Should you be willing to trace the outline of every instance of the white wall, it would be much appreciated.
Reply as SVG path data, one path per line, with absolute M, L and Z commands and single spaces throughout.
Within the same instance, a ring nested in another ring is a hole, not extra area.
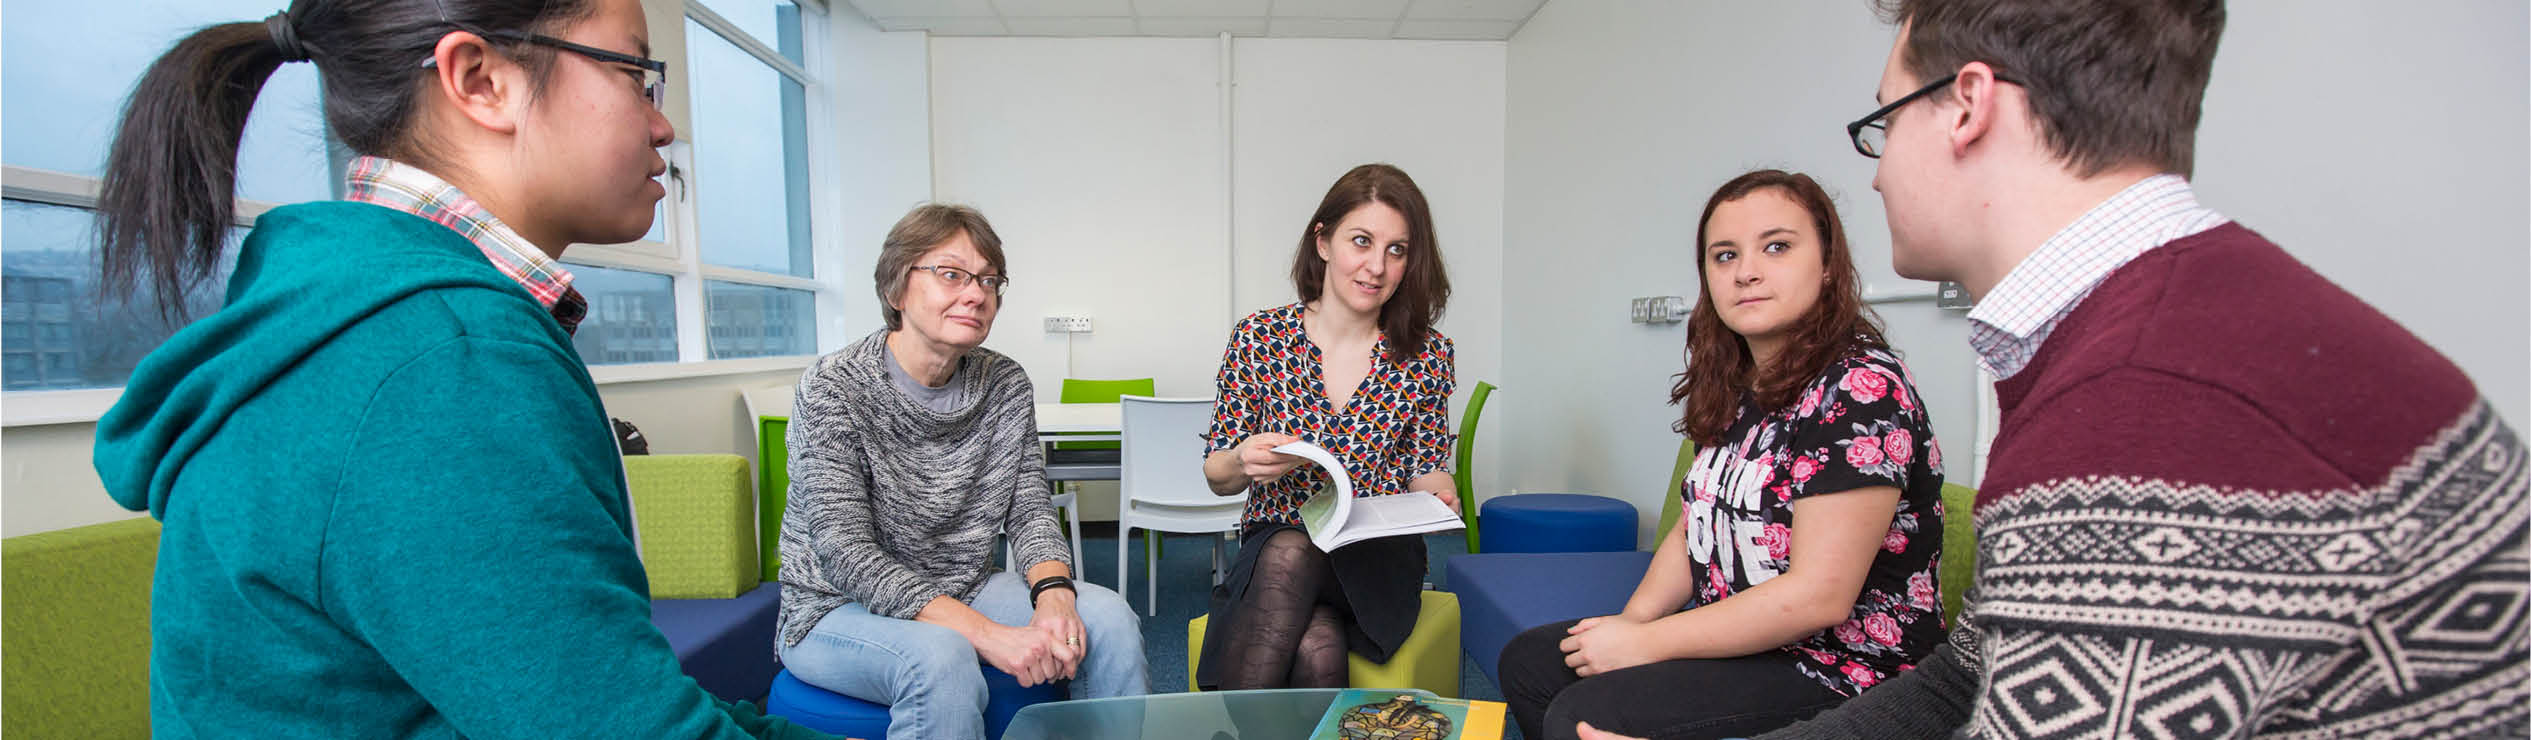
M 883 32 L 847 7 L 838 5 L 830 14 L 831 37 L 824 47 L 833 63 L 825 94 L 835 131 L 833 180 L 821 185 L 832 196 L 831 207 L 819 211 L 834 221 L 833 238 L 816 255 L 816 275 L 835 288 L 834 300 L 821 302 L 819 348 L 824 353 L 847 346 L 883 326 L 870 275 L 886 233 L 905 212 L 930 198 L 932 191 L 928 38 L 921 32 Z
M 981 209 L 1002 239 L 1012 281 L 988 345 L 1025 364 L 1042 400 L 1053 401 L 1062 377 L 1155 377 L 1162 396 L 1207 395 L 1227 324 L 1225 214 L 1216 42 L 1203 39 L 937 38 L 932 41 L 933 151 L 937 196 Z M 1095 332 L 1075 339 L 1070 372 L 1066 370 L 1066 335 L 1044 333 L 1041 318 L 1056 313 L 1092 316 Z
M 1836 192 L 1867 283 L 1882 289 L 1921 288 L 1890 273 L 1884 212 L 1870 185 L 1872 162 L 1853 154 L 1841 125 L 1867 112 L 1894 31 L 1852 3 L 1612 3 L 1563 0 L 1547 4 L 1509 44 L 1504 338 L 1510 383 L 1542 390 L 1505 395 L 1506 485 L 1523 490 L 1582 490 L 1625 498 L 1639 505 L 1648 536 L 1678 438 L 1667 430 L 1677 410 L 1664 404 L 1670 375 L 1680 370 L 1681 325 L 1647 327 L 1623 323 L 1626 296 L 1696 293 L 1689 247 L 1699 209 L 1713 187 L 1746 168 L 1773 166 L 1809 172 Z M 2531 324 L 2525 301 L 2526 94 L 2525 8 L 2507 0 L 2399 4 L 2267 1 L 2234 3 L 2199 138 L 2198 183 L 2206 202 L 2269 236 L 2454 357 L 2517 426 L 2528 421 Z M 1880 307 L 1893 339 L 1917 375 L 1956 478 L 1966 478 L 1976 390 L 1963 316 L 1918 303 Z
M 1468 394 L 1480 380 L 1502 385 L 1502 235 L 1505 44 L 1490 42 L 1239 39 L 1235 44 L 1234 174 L 1237 304 L 1240 314 L 1297 300 L 1288 274 L 1308 218 L 1335 179 L 1356 164 L 1388 161 L 1413 177 L 1434 211 L 1435 228 L 1454 293 L 1438 328 L 1455 343 L 1459 386 L 1451 422 L 1455 429 Z M 1480 430 L 1476 452 L 1479 486 L 1488 487 L 1500 479 L 1499 427 L 1489 422 Z
M 1161 395 L 1209 396 L 1230 324 L 1250 311 L 1294 301 L 1287 272 L 1299 234 L 1326 188 L 1352 165 L 1386 160 L 1410 172 L 1431 202 L 1456 293 L 1441 328 L 1456 341 L 1463 388 L 1501 377 L 1499 336 L 1504 44 L 1483 42 L 1383 42 L 1241 38 L 1232 45 L 1234 88 L 1227 143 L 1218 84 L 1223 50 L 1211 39 L 940 38 L 932 40 L 933 146 L 939 198 L 979 206 L 1002 235 L 1015 280 L 988 345 L 1026 364 L 1042 398 L 1052 400 L 1062 377 L 1155 377 Z M 1074 339 L 1067 371 L 1065 335 L 1042 332 L 1043 316 L 1090 315 L 1095 332 Z

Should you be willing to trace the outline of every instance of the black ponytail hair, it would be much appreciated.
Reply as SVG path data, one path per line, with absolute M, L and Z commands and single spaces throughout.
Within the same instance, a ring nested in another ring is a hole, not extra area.
M 110 149 L 97 207 L 102 286 L 108 296 L 131 296 L 144 281 L 168 319 L 184 309 L 186 294 L 217 269 L 234 217 L 237 160 L 249 113 L 266 80 L 283 63 L 305 59 L 318 64 L 329 133 L 351 151 L 429 166 L 433 160 L 410 128 L 426 75 L 423 65 L 444 35 L 453 31 L 540 33 L 593 12 L 593 0 L 294 0 L 288 10 L 262 21 L 207 26 L 180 41 L 149 67 L 132 93 Z M 553 59 L 550 49 L 487 37 L 485 42 L 504 46 L 541 87 Z

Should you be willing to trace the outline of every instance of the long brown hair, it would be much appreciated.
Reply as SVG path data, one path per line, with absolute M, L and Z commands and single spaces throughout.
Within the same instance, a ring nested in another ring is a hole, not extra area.
M 1398 210 L 1408 224 L 1406 268 L 1393 295 L 1381 306 L 1379 325 L 1389 344 L 1390 360 L 1401 363 L 1420 354 L 1444 311 L 1451 289 L 1440 255 L 1433 220 L 1425 197 L 1407 174 L 1393 165 L 1378 163 L 1357 166 L 1340 177 L 1326 193 L 1301 236 L 1291 275 L 1302 303 L 1322 298 L 1328 263 L 1316 254 L 1316 240 L 1322 232 L 1333 229 L 1344 216 L 1367 203 L 1378 202 Z
M 1805 174 L 1767 169 L 1745 173 L 1727 182 L 1711 195 L 1699 218 L 1695 244 L 1699 299 L 1688 323 L 1684 371 L 1676 375 L 1669 402 L 1684 406 L 1682 418 L 1672 428 L 1703 446 L 1718 445 L 1732 422 L 1742 393 L 1752 393 L 1761 409 L 1778 409 L 1789 405 L 1803 388 L 1859 346 L 1887 348 L 1877 317 L 1863 304 L 1859 279 L 1845 232 L 1831 198 L 1817 182 Z M 1810 214 L 1821 241 L 1825 283 L 1818 301 L 1791 328 L 1788 343 L 1767 368 L 1756 369 L 1745 339 L 1722 323 L 1705 279 L 1707 227 L 1718 206 L 1766 189 L 1778 189 Z

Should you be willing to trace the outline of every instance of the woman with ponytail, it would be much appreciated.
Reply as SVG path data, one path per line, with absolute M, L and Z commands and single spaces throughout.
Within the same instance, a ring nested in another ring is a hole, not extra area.
M 666 65 L 647 58 L 647 25 L 639 0 L 299 0 L 266 20 L 208 27 L 181 41 L 144 74 L 115 136 L 98 206 L 107 285 L 146 292 L 171 311 L 216 268 L 231 219 L 238 144 L 261 84 L 282 63 L 313 62 L 319 70 L 329 130 L 354 154 L 343 201 L 290 205 L 263 214 L 240 248 L 222 308 L 176 334 L 137 367 L 120 401 L 98 424 L 94 463 L 114 500 L 163 522 L 152 602 L 151 710 L 155 737 L 806 737 L 814 734 L 707 695 L 687 676 L 652 623 L 627 489 L 598 394 L 568 338 L 587 308 L 557 259 L 569 244 L 632 241 L 649 228 L 671 127 L 658 108 Z

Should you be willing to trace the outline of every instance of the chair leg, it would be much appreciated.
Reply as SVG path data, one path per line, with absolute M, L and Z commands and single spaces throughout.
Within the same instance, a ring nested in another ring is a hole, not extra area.
M 1151 554 L 1146 560 L 1147 574 L 1147 589 L 1146 616 L 1156 616 L 1156 605 L 1157 567 L 1159 550 L 1156 545 L 1158 534 L 1157 530 L 1146 530 L 1147 541 L 1155 543 L 1151 550 Z
M 1063 513 L 1068 521 L 1069 531 L 1074 558 L 1075 570 L 1086 582 L 1086 561 L 1082 544 L 1081 527 L 1076 504 L 1064 507 Z
M 1118 536 L 1118 577 L 1116 591 L 1121 598 L 1126 598 L 1130 603 L 1130 592 L 1127 587 L 1128 583 L 1127 577 L 1129 561 L 1128 555 L 1128 544 L 1131 540 L 1132 527 L 1128 521 L 1120 517 Z

